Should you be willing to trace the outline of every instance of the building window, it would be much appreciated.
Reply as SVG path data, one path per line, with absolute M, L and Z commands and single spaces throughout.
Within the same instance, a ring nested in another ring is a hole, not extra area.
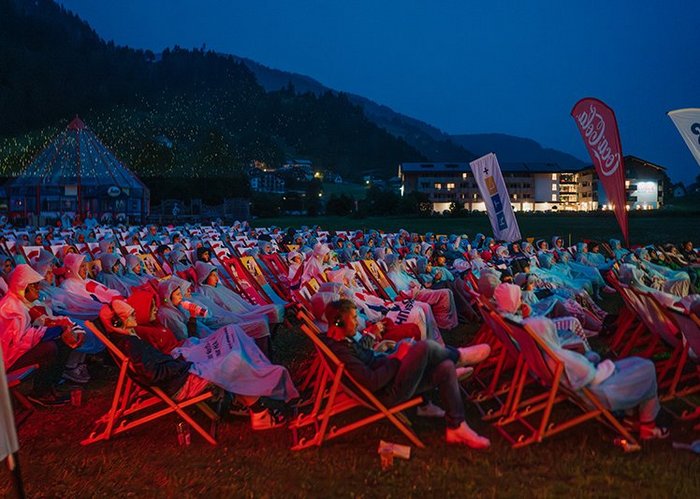
M 552 180 L 555 181 L 557 180 L 557 175 L 558 174 L 554 173 L 552 175 Z
M 442 184 L 440 183 L 434 183 L 434 188 L 440 190 L 438 189 L 442 189 Z
M 557 200 L 557 194 L 552 194 L 551 199 L 554 202 L 558 201 Z
M 462 178 L 463 180 L 467 178 L 467 173 L 462 173 Z
M 550 190 L 554 191 L 557 191 L 557 186 L 556 184 L 552 184 L 552 189 Z
M 451 190 L 455 189 L 455 184 L 453 183 L 447 183 L 447 190 Z
M 518 195 L 517 194 L 513 194 L 513 199 L 516 200 L 518 199 Z

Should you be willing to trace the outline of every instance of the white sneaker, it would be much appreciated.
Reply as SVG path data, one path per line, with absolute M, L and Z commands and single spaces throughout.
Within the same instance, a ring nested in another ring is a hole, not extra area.
M 445 416 L 445 411 L 441 408 L 435 405 L 431 402 L 428 402 L 427 404 L 417 407 L 417 416 L 421 417 L 442 418 Z
M 459 427 L 453 429 L 447 428 L 446 433 L 446 439 L 447 443 L 462 444 L 474 449 L 486 449 L 490 447 L 490 440 L 487 438 L 479 435 L 468 426 L 466 422 L 462 422 Z
M 461 382 L 467 379 L 473 375 L 474 369 L 473 367 L 458 367 L 454 370 L 456 371 L 457 380 Z
M 487 359 L 491 353 L 491 349 L 488 344 L 482 343 L 483 344 L 478 344 L 467 347 L 458 348 L 459 354 L 459 359 L 457 363 L 458 367 L 477 364 Z

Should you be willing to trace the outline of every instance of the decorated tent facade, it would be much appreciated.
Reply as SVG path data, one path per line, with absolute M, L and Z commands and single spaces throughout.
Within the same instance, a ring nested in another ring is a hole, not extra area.
M 18 177 L 10 182 L 7 190 L 10 212 L 20 215 L 34 214 L 48 216 L 57 216 L 63 213 L 75 213 L 85 216 L 88 212 L 97 218 L 109 213 L 113 218 L 124 217 L 134 222 L 143 222 L 149 213 L 150 192 L 140 179 L 123 164 L 95 135 L 78 116 L 26 167 Z

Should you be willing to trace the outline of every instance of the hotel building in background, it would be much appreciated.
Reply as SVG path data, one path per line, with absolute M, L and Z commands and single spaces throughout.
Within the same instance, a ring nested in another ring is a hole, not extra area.
M 580 169 L 566 169 L 555 163 L 501 163 L 501 168 L 514 211 L 591 211 L 611 208 L 592 165 Z M 444 163 L 403 163 L 399 165 L 399 175 L 402 195 L 415 191 L 427 194 L 433 205 L 433 211 L 442 212 L 449 209 L 453 202 L 466 210 L 485 211 L 485 206 L 473 177 L 469 164 L 464 162 Z M 633 156 L 624 156 L 628 206 L 629 210 L 657 209 L 664 205 L 664 188 L 668 178 L 663 167 Z

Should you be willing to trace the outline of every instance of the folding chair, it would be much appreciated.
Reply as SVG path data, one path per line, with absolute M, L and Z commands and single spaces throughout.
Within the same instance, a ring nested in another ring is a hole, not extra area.
M 211 390 L 184 401 L 176 402 L 161 389 L 154 386 L 145 386 L 138 383 L 131 378 L 130 373 L 132 369 L 130 361 L 104 333 L 92 321 L 86 321 L 85 325 L 100 341 L 104 343 L 119 368 L 119 375 L 111 406 L 108 412 L 96 421 L 94 431 L 80 443 L 86 445 L 111 438 L 143 424 L 153 421 L 169 414 L 175 413 L 186 422 L 210 444 L 217 445 L 214 435 L 219 417 L 205 402 L 214 396 Z M 209 433 L 187 413 L 185 409 L 195 405 L 213 422 Z
M 289 426 L 292 431 L 294 441 L 293 450 L 299 450 L 315 446 L 320 446 L 325 442 L 361 428 L 376 421 L 387 419 L 415 445 L 420 448 L 424 448 L 424 444 L 407 425 L 408 421 L 400 412 L 423 403 L 419 396 L 390 408 L 379 401 L 376 396 L 353 378 L 346 370 L 344 365 L 318 336 L 319 332 L 314 324 L 308 311 L 300 309 L 297 316 L 301 322 L 301 329 L 312 342 L 319 360 L 318 377 L 314 386 L 314 403 L 309 413 L 299 415 Z M 360 407 L 369 409 L 373 414 L 339 427 L 330 426 L 331 418 Z M 307 428 L 312 428 L 313 432 L 311 438 L 299 438 L 299 432 Z
M 393 282 L 388 277 L 385 271 L 376 261 L 367 259 L 360 262 L 366 274 L 372 282 L 383 298 L 394 301 L 399 294 Z
M 564 369 L 564 365 L 538 336 L 525 325 L 506 318 L 504 322 L 508 328 L 508 332 L 522 356 L 524 371 L 519 377 L 511 408 L 511 416 L 506 419 L 498 421 L 495 426 L 502 435 L 516 448 L 540 442 L 545 438 L 552 436 L 591 419 L 597 419 L 611 427 L 625 438 L 625 451 L 638 451 L 640 447 L 636 440 L 604 406 L 591 390 L 585 387 L 576 392 L 570 388 Z M 562 401 L 570 401 L 584 413 L 559 423 L 554 422 L 552 416 L 554 405 Z M 521 402 L 520 398 L 527 374 L 534 378 L 544 390 L 544 393 L 533 398 L 526 402 Z M 514 422 L 520 423 L 527 432 L 514 436 L 507 431 L 507 427 Z M 539 415 L 539 421 L 527 421 Z
M 697 357 L 700 353 L 700 319 L 693 313 L 680 308 L 672 307 L 665 307 L 664 310 L 670 319 L 674 321 L 683 337 L 684 341 L 679 342 L 680 354 L 677 359 L 670 382 L 664 395 L 664 400 L 675 398 L 681 398 L 689 405 L 695 408 L 696 412 L 698 405 L 684 398 L 700 390 L 700 362 Z M 690 348 L 696 354 L 689 369 L 685 369 L 688 364 Z M 673 367 L 673 363 L 670 358 L 668 366 Z M 688 413 L 683 413 L 682 418 Z
M 19 389 L 20 385 L 27 380 L 30 376 L 40 365 L 35 364 L 11 371 L 7 372 L 7 386 L 12 397 L 16 400 L 18 406 L 15 416 L 15 422 L 17 429 L 21 426 L 35 410 L 34 406 L 28 399 Z

